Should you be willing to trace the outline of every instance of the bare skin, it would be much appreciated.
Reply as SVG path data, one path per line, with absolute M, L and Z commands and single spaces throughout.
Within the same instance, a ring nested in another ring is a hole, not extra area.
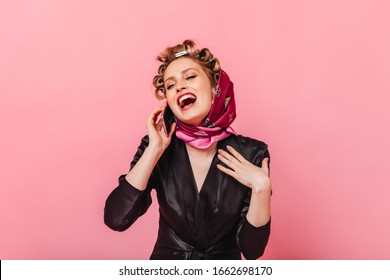
M 269 221 L 270 217 L 271 182 L 269 177 L 268 158 L 265 158 L 262 162 L 262 166 L 261 168 L 253 164 L 248 161 L 232 147 L 228 146 L 227 151 L 220 149 L 218 152 L 218 157 L 222 162 L 228 166 L 228 169 L 219 164 L 217 164 L 218 169 L 230 176 L 231 176 L 247 187 L 252 189 L 252 194 L 249 209 L 247 215 L 247 220 L 253 225 L 257 227 L 265 224 Z
M 261 168 L 248 161 L 239 153 L 231 147 L 216 151 L 217 143 L 213 143 L 208 149 L 198 149 L 186 144 L 188 154 L 198 190 L 200 192 L 214 156 L 218 151 L 218 157 L 227 167 L 218 164 L 217 168 L 222 172 L 234 178 L 245 186 L 251 189 L 252 193 L 247 216 L 249 223 L 256 227 L 264 225 L 270 220 L 270 213 L 271 183 L 269 176 L 268 163 L 268 158 L 263 160 Z M 203 69 L 193 60 L 186 58 L 179 58 L 171 63 L 167 68 L 165 74 L 167 78 L 165 82 L 167 102 L 177 118 L 186 123 L 196 125 L 207 116 L 212 103 L 213 89 Z M 176 125 L 172 123 L 172 129 L 167 137 L 158 116 L 165 109 L 166 103 L 151 112 L 147 122 L 147 129 L 150 143 L 135 166 L 126 176 L 126 180 L 137 189 L 145 190 L 149 178 L 156 164 L 171 141 Z M 196 96 L 196 102 L 187 108 L 182 109 L 178 101 L 180 97 L 188 93 Z
M 133 168 L 126 176 L 126 180 L 136 188 L 140 190 L 145 190 L 150 176 L 156 164 L 166 148 L 169 144 L 172 138 L 172 136 L 175 130 L 176 124 L 173 122 L 171 130 L 168 136 L 166 136 L 162 126 L 162 122 L 161 118 L 158 122 L 156 122 L 158 117 L 167 105 L 166 104 L 154 109 L 150 115 L 147 122 L 147 128 L 149 139 L 149 145 L 145 150 L 143 154 L 137 163 Z
M 209 147 L 205 149 L 197 149 L 191 146 L 186 144 L 187 152 L 190 160 L 191 166 L 195 179 L 198 191 L 200 192 L 208 172 L 212 161 L 216 153 L 216 149 L 217 143 L 215 142 Z

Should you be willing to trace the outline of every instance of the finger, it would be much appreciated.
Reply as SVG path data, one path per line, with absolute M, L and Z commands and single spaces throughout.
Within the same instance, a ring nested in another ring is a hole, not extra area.
M 149 124 L 153 124 L 154 125 L 156 123 L 158 115 L 161 113 L 160 108 L 156 108 L 158 109 L 154 109 L 149 116 L 148 121 Z
M 222 164 L 217 164 L 217 168 L 224 173 L 236 179 L 236 175 L 234 171 L 221 165 Z
M 161 129 L 163 126 L 163 121 L 161 118 L 156 124 L 156 129 L 157 131 L 161 131 Z
M 218 149 L 218 154 L 223 157 L 235 164 L 239 164 L 241 162 L 229 153 L 222 149 Z
M 228 145 L 227 148 L 230 153 L 239 161 L 241 162 L 245 162 L 247 160 L 244 157 L 231 146 Z
M 153 109 L 149 116 L 148 120 L 148 124 L 154 126 L 156 123 L 158 117 L 164 109 L 165 107 L 165 105 L 163 105 Z
M 234 170 L 237 168 L 237 165 L 233 162 L 227 158 L 220 154 L 218 154 L 218 159 L 227 166 L 231 169 Z
M 262 162 L 262 167 L 260 168 L 264 170 L 263 171 L 267 174 L 265 175 L 269 176 L 269 169 L 268 165 L 269 161 L 269 158 L 264 158 Z

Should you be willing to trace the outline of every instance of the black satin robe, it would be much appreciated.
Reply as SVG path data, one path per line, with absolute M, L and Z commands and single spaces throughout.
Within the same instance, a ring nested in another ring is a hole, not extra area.
M 158 237 L 150 259 L 241 259 L 241 253 L 248 259 L 257 259 L 262 255 L 267 244 L 270 232 L 270 222 L 260 227 L 254 227 L 246 219 L 250 198 L 251 190 L 241 184 L 233 178 L 223 173 L 216 167 L 216 163 L 221 163 L 215 154 L 200 192 L 198 192 L 188 155 L 184 142 L 174 136 L 170 144 L 158 162 L 153 171 L 145 191 L 140 191 L 128 183 L 123 174 L 119 178 L 119 186 L 108 196 L 105 206 L 104 216 L 105 224 L 112 229 L 118 231 L 123 231 L 130 227 L 138 217 L 146 212 L 151 203 L 150 190 L 154 188 L 157 194 L 160 215 Z M 248 160 L 259 167 L 264 157 L 269 157 L 267 145 L 263 142 L 246 137 L 232 135 L 218 143 L 217 149 L 221 148 L 226 149 L 227 144 L 232 146 Z M 143 153 L 149 142 L 148 137 L 144 136 L 131 164 L 132 169 Z

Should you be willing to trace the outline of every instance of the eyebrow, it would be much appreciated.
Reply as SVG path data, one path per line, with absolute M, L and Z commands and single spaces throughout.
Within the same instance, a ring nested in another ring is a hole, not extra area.
M 182 75 L 189 71 L 189 70 L 193 70 L 198 71 L 197 69 L 193 68 L 188 68 L 184 70 L 181 72 Z M 164 80 L 164 86 L 166 82 L 167 81 L 171 79 L 174 79 L 174 76 L 172 76 L 168 77 L 168 78 Z

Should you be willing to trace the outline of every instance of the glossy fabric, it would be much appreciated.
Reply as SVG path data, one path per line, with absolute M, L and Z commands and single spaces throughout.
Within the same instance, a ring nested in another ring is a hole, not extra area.
M 158 162 L 151 176 L 146 191 L 140 191 L 129 184 L 123 175 L 119 177 L 119 186 L 108 196 L 105 207 L 105 222 L 111 229 L 119 231 L 125 230 L 140 216 L 147 210 L 151 202 L 150 191 L 154 187 L 157 194 L 160 215 L 158 237 L 150 259 L 241 259 L 241 252 L 248 259 L 256 259 L 262 255 L 267 244 L 270 232 L 270 222 L 263 226 L 257 228 L 253 226 L 246 220 L 251 190 L 217 169 L 216 164 L 220 162 L 215 155 L 203 185 L 200 192 L 198 192 L 186 148 L 184 142 L 174 136 L 171 143 Z M 262 142 L 250 138 L 233 135 L 219 142 L 217 148 L 226 148 L 226 145 L 231 145 L 247 159 L 260 167 L 263 157 L 269 157 L 267 145 Z M 131 164 L 131 169 L 141 156 L 148 143 L 148 138 L 144 137 Z

